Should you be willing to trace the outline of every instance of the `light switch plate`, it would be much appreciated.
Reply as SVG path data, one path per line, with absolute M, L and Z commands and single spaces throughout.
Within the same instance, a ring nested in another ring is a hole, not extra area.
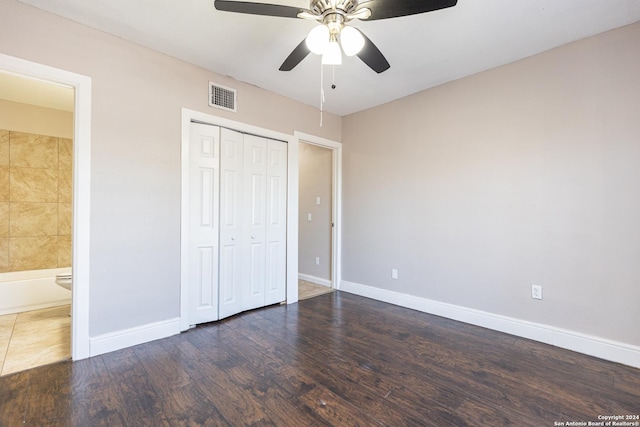
M 532 285 L 532 298 L 542 300 L 542 286 L 538 285 Z

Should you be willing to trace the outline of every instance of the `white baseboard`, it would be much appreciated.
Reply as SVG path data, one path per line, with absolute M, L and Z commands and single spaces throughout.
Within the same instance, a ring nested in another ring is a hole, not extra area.
M 607 360 L 635 367 L 640 369 L 640 347 L 542 324 L 527 321 L 473 309 L 418 297 L 342 280 L 340 290 L 347 292 L 423 312 L 487 328 L 559 347 Z
M 180 333 L 180 318 L 175 318 L 128 329 L 114 332 L 90 338 L 90 356 L 95 356 L 163 338 L 178 334 Z
M 298 279 L 301 280 L 328 287 L 331 287 L 331 281 L 326 279 L 320 278 L 313 276 L 301 273 L 298 274 Z

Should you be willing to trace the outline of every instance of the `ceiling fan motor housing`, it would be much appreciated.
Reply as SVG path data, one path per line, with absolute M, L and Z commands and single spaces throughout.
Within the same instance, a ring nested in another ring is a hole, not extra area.
M 319 0 L 312 0 L 310 9 L 313 13 L 312 18 L 317 20 L 328 26 L 332 35 L 336 35 L 345 24 L 353 19 L 367 19 L 370 15 L 370 10 L 366 8 L 357 9 L 361 3 L 365 3 L 368 1 L 350 0 L 335 1 Z
M 312 0 L 310 6 L 310 10 L 317 15 L 324 15 L 326 12 L 334 10 L 336 11 L 339 10 L 345 15 L 354 11 L 355 11 L 358 6 L 361 2 L 357 0 L 339 0 L 335 1 L 321 0 Z

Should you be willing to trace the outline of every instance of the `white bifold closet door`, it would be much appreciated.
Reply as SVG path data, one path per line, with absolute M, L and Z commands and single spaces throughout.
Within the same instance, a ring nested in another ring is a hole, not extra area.
M 286 229 L 287 181 L 287 143 L 241 133 L 224 128 L 194 123 L 191 127 L 189 173 L 189 272 L 190 324 L 196 324 L 220 319 L 244 311 L 284 301 L 286 297 Z
M 286 143 L 246 134 L 223 128 L 220 132 L 221 138 L 220 191 L 220 252 L 219 275 L 219 319 L 241 312 L 285 300 L 286 286 L 286 178 L 287 148 Z

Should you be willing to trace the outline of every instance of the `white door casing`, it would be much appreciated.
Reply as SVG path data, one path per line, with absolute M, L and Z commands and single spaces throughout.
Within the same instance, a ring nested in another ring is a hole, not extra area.
M 189 223 L 189 282 L 193 288 L 190 294 L 190 311 L 192 315 L 194 324 L 218 320 L 218 273 L 219 203 L 220 127 L 193 123 L 191 127 L 190 138 L 189 180 L 190 184 L 189 198 L 190 212 Z

